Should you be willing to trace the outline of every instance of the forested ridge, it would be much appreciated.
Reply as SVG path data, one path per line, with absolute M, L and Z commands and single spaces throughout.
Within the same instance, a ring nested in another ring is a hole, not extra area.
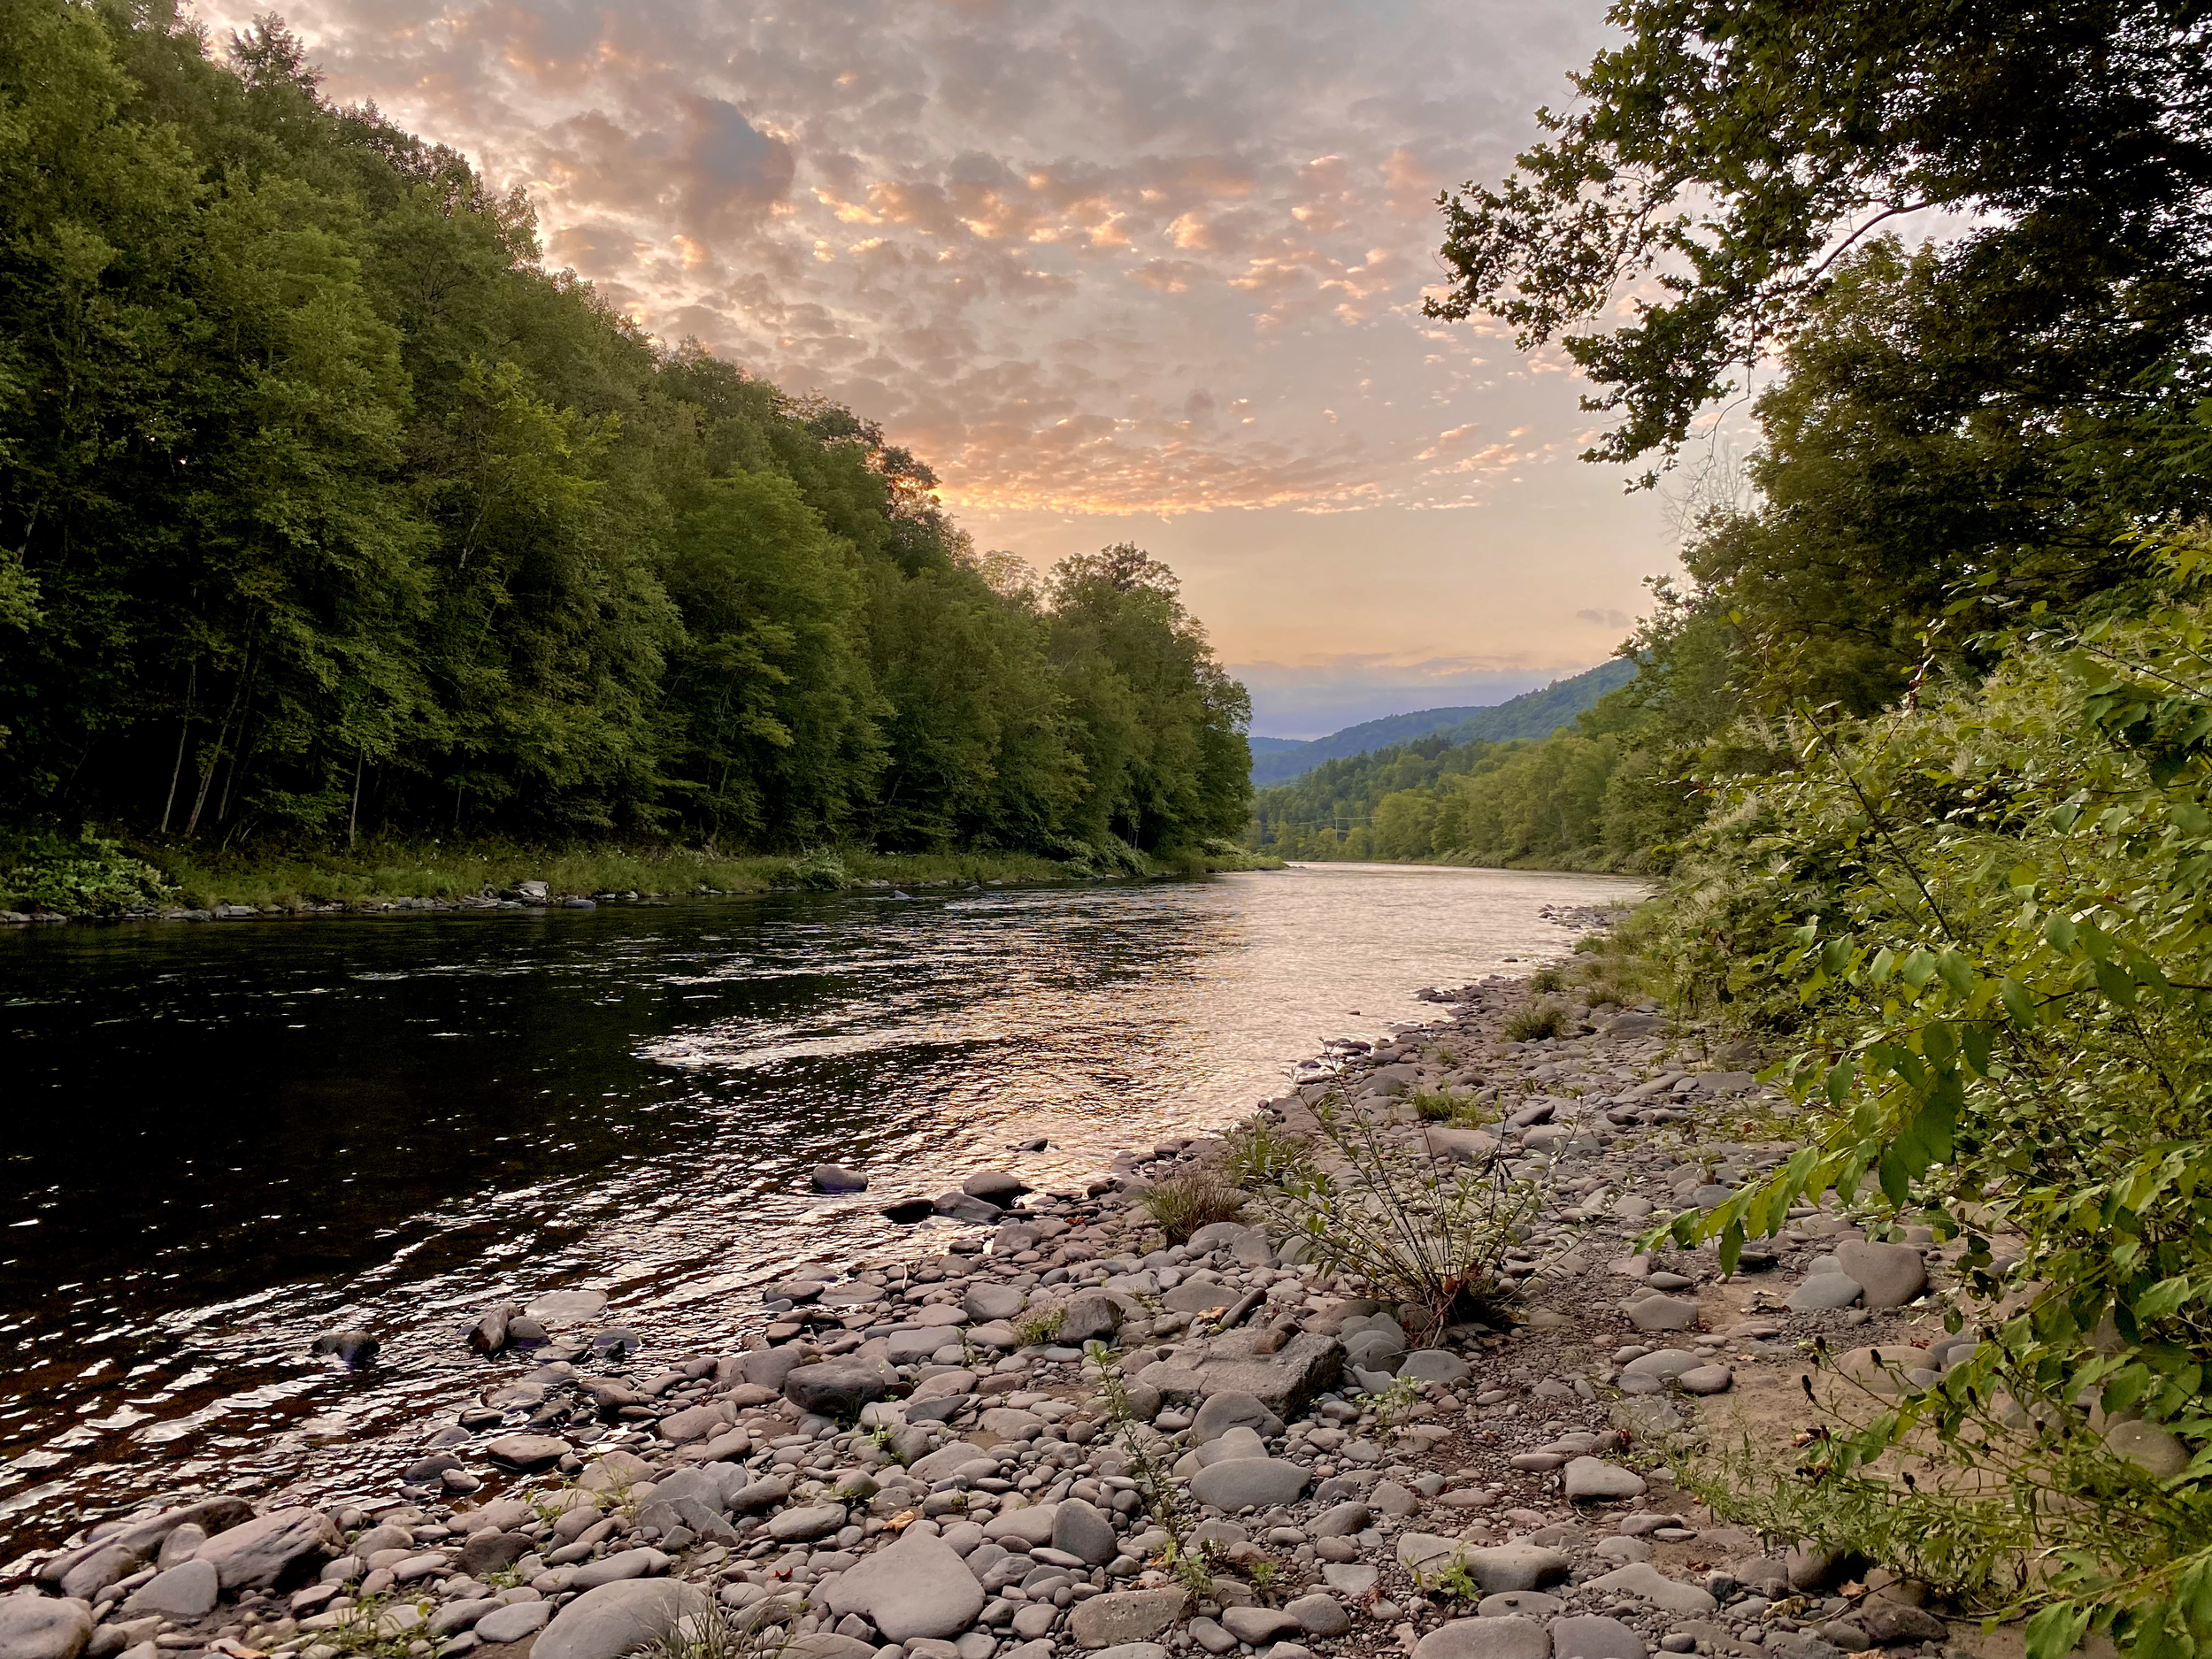
M 2212 12 L 2178 0 L 1906 0 L 1877 7 L 1777 0 L 1620 0 L 1617 43 L 1592 61 L 1508 180 L 1471 182 L 1448 198 L 1440 319 L 1487 315 L 1529 349 L 1556 343 L 1591 382 L 1587 406 L 1609 419 L 1592 457 L 1644 466 L 1691 509 L 1682 561 L 1628 647 L 1639 674 L 1569 733 L 1507 754 L 1402 753 L 1334 780 L 1344 804 L 1425 803 L 1439 821 L 1448 803 L 1575 797 L 1605 862 L 1655 876 L 1657 895 L 1623 930 L 1624 970 L 1764 1057 L 1803 1105 L 1802 1145 L 1786 1164 L 1667 1223 L 1654 1244 L 1717 1243 L 1721 1263 L 1836 1194 L 1873 1238 L 1932 1237 L 1954 1269 L 1939 1311 L 1979 1340 L 1939 1376 L 1919 1348 L 1890 1355 L 1887 1379 L 1785 1447 L 1701 1453 L 1701 1486 L 1731 1519 L 1889 1571 L 1961 1611 L 2024 1621 L 2030 1659 L 2058 1659 L 2102 1638 L 2144 1659 L 2212 1652 Z M 1749 413 L 1758 439 L 1740 469 L 1707 424 L 1723 409 Z M 1477 841 L 1515 856 L 1538 842 Z
M 0 812 L 17 831 L 95 826 L 166 844 L 315 846 L 372 836 L 674 839 L 718 848 L 1011 849 L 1110 869 L 1238 832 L 1247 814 L 1247 696 L 1220 669 L 1165 568 L 1128 545 L 1065 562 L 1040 586 L 1010 555 L 981 555 L 937 506 L 928 466 L 842 406 L 782 392 L 698 348 L 653 341 L 571 273 L 544 269 L 527 198 L 490 190 L 461 155 L 323 96 L 296 40 L 271 19 L 220 50 L 160 8 L 0 0 Z

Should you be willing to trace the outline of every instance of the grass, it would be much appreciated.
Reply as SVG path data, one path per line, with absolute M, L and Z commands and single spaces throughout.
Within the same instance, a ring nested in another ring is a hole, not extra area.
M 1502 1027 L 1502 1033 L 1509 1041 L 1524 1041 L 1556 1039 L 1563 1033 L 1567 1018 L 1564 1009 L 1556 1002 L 1545 1001 L 1526 1005 L 1509 1018 Z
M 1303 1158 L 1307 1148 L 1303 1139 L 1283 1132 L 1263 1117 L 1255 1117 L 1225 1134 L 1220 1165 L 1222 1176 L 1232 1185 L 1241 1189 L 1250 1189 L 1273 1182 Z
M 1408 1097 L 1418 1118 L 1425 1122 L 1448 1124 L 1463 1127 L 1480 1127 L 1497 1121 L 1497 1114 L 1470 1099 L 1447 1090 L 1433 1092 L 1416 1089 Z
M 1187 1243 L 1194 1233 L 1204 1226 L 1218 1222 L 1236 1220 L 1241 1214 L 1248 1194 L 1210 1171 L 1196 1171 L 1158 1184 L 1142 1196 L 1146 1210 L 1166 1234 L 1171 1246 Z

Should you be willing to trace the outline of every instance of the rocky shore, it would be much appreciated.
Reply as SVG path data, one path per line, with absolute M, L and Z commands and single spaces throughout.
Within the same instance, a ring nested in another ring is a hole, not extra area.
M 1849 1349 L 1839 1371 L 1882 1386 L 1875 1344 L 1932 1373 L 1951 1354 L 1923 1298 L 1947 1269 L 1932 1243 L 1870 1241 L 1837 1210 L 1807 1210 L 1725 1279 L 1709 1251 L 1633 1253 L 1654 1216 L 1713 1198 L 1793 1151 L 1787 1107 L 1741 1065 L 1652 1011 L 1555 992 L 1558 1035 L 1512 1041 L 1532 1000 L 1526 982 L 1496 979 L 1432 995 L 1440 1018 L 1379 1043 L 1338 1042 L 1262 1114 L 1277 1133 L 1311 1133 L 1325 1100 L 1422 1156 L 1489 1159 L 1541 1178 L 1548 1204 L 1502 1264 L 1517 1294 L 1416 1348 L 1393 1310 L 1248 1217 L 1212 1224 L 1171 1245 L 1144 1202 L 1155 1185 L 1219 1162 L 1218 1139 L 1131 1150 L 1087 1190 L 1033 1194 L 1012 1176 L 984 1171 L 941 1205 L 981 1224 L 908 1259 L 824 1263 L 769 1287 L 723 1350 L 661 1357 L 588 1291 L 487 1310 L 467 1338 L 487 1356 L 480 1402 L 426 1429 L 407 1458 L 361 1474 L 374 1500 L 330 1504 L 197 1494 L 88 1526 L 0 1603 L 4 1659 L 188 1659 L 194 1655 L 614 1659 L 651 1645 L 709 1659 L 786 1647 L 803 1659 L 1242 1659 L 1409 1653 L 1416 1659 L 1641 1659 L 1655 1651 L 1787 1659 L 1943 1654 L 1954 1632 L 1908 1586 L 1852 1578 L 1854 1563 L 1716 1524 L 1675 1483 L 1701 1438 L 1745 1429 L 1786 1445 L 1814 1337 Z M 1454 1126 L 1422 1107 L 1442 1095 L 1482 1110 L 1487 1127 Z M 335 1361 L 372 1362 L 373 1332 L 327 1338 Z

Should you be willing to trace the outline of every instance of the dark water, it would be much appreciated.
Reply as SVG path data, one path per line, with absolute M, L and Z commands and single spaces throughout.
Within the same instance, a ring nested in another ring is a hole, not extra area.
M 889 1196 L 937 1193 L 978 1166 L 1013 1167 L 1039 1187 L 1094 1174 L 1119 1148 L 1218 1124 L 1271 1094 L 1321 1039 L 1424 1017 L 1410 992 L 1562 950 L 1572 935 L 1536 915 L 1540 905 L 1611 902 L 1633 889 L 1601 878 L 1338 865 L 1203 880 L 892 898 L 848 895 L 695 902 L 667 908 L 60 928 L 0 938 L 7 1173 L 0 1192 L 0 1561 L 64 1535 L 84 1517 L 179 1487 L 343 1484 L 343 1442 L 408 1437 L 483 1378 L 455 1335 L 488 1302 L 566 1286 L 596 1288 L 663 1353 L 758 1318 L 757 1285 L 794 1261 L 840 1260 L 913 1236 L 876 1213 Z M 342 1376 L 306 1353 L 317 1332 L 360 1322 L 385 1336 L 382 1369 L 370 1380 Z M 864 1166 L 875 1190 L 854 1200 L 810 1196 L 805 1176 L 820 1161 Z M 1051 1138 L 1047 1154 L 1007 1151 L 1033 1134 Z

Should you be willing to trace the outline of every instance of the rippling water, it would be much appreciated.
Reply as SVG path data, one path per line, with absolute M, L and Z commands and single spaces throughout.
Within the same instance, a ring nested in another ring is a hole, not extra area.
M 85 1517 L 180 1486 L 344 1486 L 349 1464 L 331 1445 L 408 1433 L 482 1379 L 457 1335 L 489 1301 L 562 1286 L 594 1287 L 664 1354 L 758 1316 L 754 1286 L 796 1260 L 841 1260 L 911 1234 L 876 1213 L 890 1196 L 938 1193 L 979 1165 L 1015 1168 L 1038 1187 L 1095 1173 L 1122 1148 L 1217 1125 L 1279 1089 L 1289 1064 L 1331 1034 L 1370 1034 L 1429 1012 L 1410 993 L 1563 949 L 1571 934 L 1536 915 L 1541 905 L 1612 902 L 1635 890 L 1605 878 L 1335 864 L 1193 882 L 690 902 L 669 907 L 53 929 L 0 939 L 0 1003 L 10 1036 L 0 1216 L 0 1558 L 61 1537 Z M 306 1354 L 317 1332 L 359 1322 L 386 1338 L 379 1372 L 347 1377 Z M 806 1172 L 822 1161 L 864 1167 L 874 1189 L 856 1199 L 811 1196 Z M 1051 1150 L 1016 1156 L 1010 1145 L 1041 1134 Z

